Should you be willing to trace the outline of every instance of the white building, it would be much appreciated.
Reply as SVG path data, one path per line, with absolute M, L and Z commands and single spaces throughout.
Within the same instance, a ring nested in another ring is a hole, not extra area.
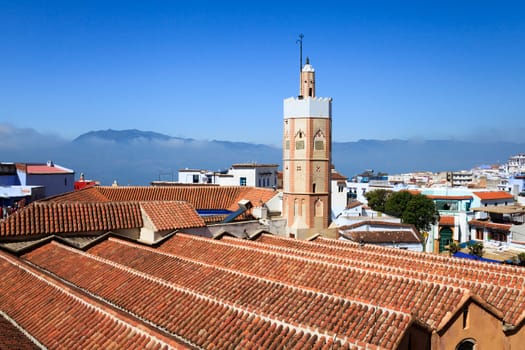
M 276 188 L 277 182 L 278 164 L 240 163 L 238 164 L 233 164 L 228 171 L 216 172 L 206 170 L 188 169 L 181 169 L 178 173 L 178 183 L 183 184 L 213 184 L 223 186 L 246 186 L 253 187 Z
M 331 200 L 332 220 L 338 217 L 347 207 L 349 199 L 349 189 L 347 186 L 347 180 L 348 178 L 335 171 L 332 167 L 331 178 Z
M 525 154 L 521 153 L 510 157 L 508 161 L 504 164 L 502 166 L 502 170 L 505 174 L 510 175 L 516 174 L 525 173 Z

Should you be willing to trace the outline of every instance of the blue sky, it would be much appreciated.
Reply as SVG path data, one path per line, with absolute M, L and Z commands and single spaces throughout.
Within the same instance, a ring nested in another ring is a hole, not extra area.
M 69 140 L 89 130 L 134 128 L 159 132 L 174 136 L 208 140 L 216 139 L 281 145 L 282 99 L 298 94 L 298 33 L 304 33 L 304 56 L 309 56 L 316 71 L 317 96 L 333 96 L 333 137 L 335 141 L 352 141 L 360 139 L 447 139 L 468 140 L 482 138 L 493 141 L 522 141 L 525 130 L 525 7 L 518 1 L 256 1 L 0 1 L 0 123 L 17 128 L 32 128 L 43 134 L 55 134 Z

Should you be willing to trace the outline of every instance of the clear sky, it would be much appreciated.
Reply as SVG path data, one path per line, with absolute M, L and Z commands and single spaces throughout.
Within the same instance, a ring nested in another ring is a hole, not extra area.
M 360 139 L 471 139 L 479 137 L 494 141 L 522 141 L 525 134 L 525 4 L 521 1 L 249 1 L 52 1 L 0 0 L 0 123 L 54 134 L 70 139 L 90 130 L 135 128 L 195 139 L 242 141 L 281 145 L 282 99 L 298 94 L 299 47 L 296 43 L 299 33 L 304 33 L 304 52 L 316 70 L 317 96 L 333 97 L 333 137 L 335 141 L 354 141 Z

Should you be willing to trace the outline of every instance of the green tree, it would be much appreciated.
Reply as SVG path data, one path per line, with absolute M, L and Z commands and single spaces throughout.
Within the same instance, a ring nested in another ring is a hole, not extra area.
M 435 206 L 434 202 L 429 198 L 422 194 L 412 195 L 409 192 L 410 196 L 408 201 L 401 216 L 403 223 L 413 224 L 419 231 L 429 231 L 432 225 L 439 221 L 439 213 Z
M 368 204 L 373 210 L 380 212 L 385 212 L 385 204 L 387 200 L 387 199 L 392 192 L 387 190 L 381 189 L 377 189 L 379 190 L 376 190 L 365 193 L 365 197 L 367 198 Z
M 406 209 L 408 204 L 411 200 L 413 196 L 410 192 L 406 191 L 397 191 L 399 192 L 394 192 L 389 195 L 385 203 L 384 207 L 384 211 L 386 214 L 400 218 L 402 217 Z
M 474 255 L 480 257 L 482 257 L 484 253 L 483 249 L 484 249 L 483 243 L 479 242 L 474 243 L 469 245 L 468 244 L 469 254 Z

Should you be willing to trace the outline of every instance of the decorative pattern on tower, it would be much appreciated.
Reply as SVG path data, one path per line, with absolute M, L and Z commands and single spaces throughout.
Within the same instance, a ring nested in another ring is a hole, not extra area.
M 335 230 L 329 230 L 331 210 L 330 206 L 331 142 L 331 98 L 320 98 L 315 96 L 315 71 L 307 58 L 300 74 L 301 81 L 300 94 L 297 98 L 284 99 L 283 161 L 283 215 L 287 220 L 287 227 L 286 231 L 289 236 L 300 239 L 307 239 L 317 234 L 321 234 L 331 237 L 335 237 Z

